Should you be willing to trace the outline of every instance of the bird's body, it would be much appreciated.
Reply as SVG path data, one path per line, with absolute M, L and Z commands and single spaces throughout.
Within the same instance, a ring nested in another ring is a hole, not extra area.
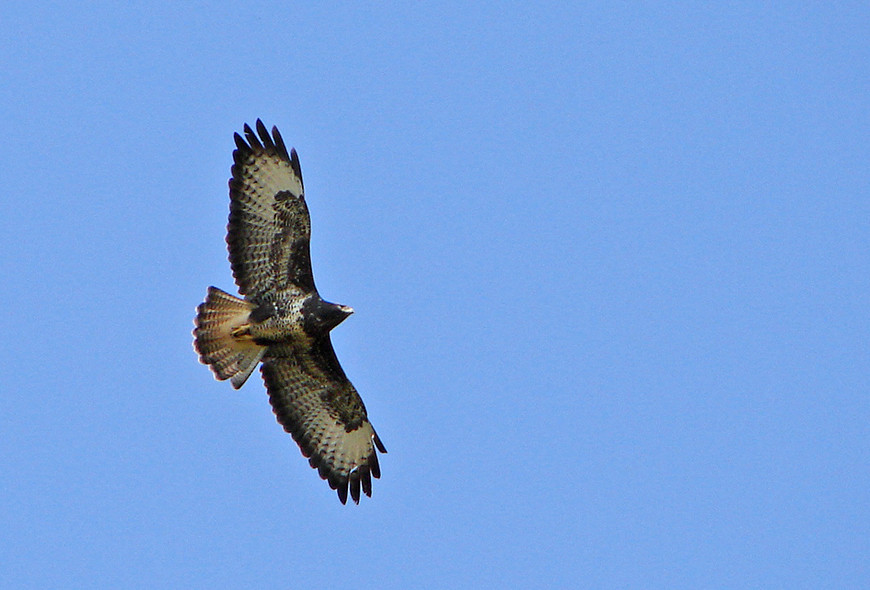
M 255 132 L 246 125 L 244 139 L 237 134 L 230 188 L 231 203 L 227 237 L 231 266 L 243 300 L 210 286 L 205 302 L 197 308 L 193 342 L 202 362 L 210 366 L 218 380 L 230 379 L 235 388 L 241 387 L 259 363 L 276 418 L 298 443 L 303 454 L 337 492 L 343 504 L 349 491 L 354 502 L 359 502 L 360 491 L 371 496 L 371 477 L 380 477 L 376 450 L 387 452 L 369 422 L 363 401 L 340 367 L 328 333 L 354 311 L 349 307 L 323 301 L 315 287 L 310 259 L 310 219 L 305 202 L 301 171 L 295 149 L 288 152 L 276 127 L 270 134 L 258 119 Z

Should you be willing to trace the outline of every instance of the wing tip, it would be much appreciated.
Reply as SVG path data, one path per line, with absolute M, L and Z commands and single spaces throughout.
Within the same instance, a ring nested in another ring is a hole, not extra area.
M 388 451 L 386 449 L 384 445 L 377 434 L 378 433 L 373 433 L 373 441 L 378 450 L 379 451 L 384 454 L 387 454 Z
M 336 490 L 340 502 L 345 506 L 349 495 L 354 504 L 359 504 L 362 494 L 368 497 L 372 497 L 372 478 L 379 479 L 381 475 L 377 452 L 385 447 L 378 439 L 376 443 L 377 449 L 373 448 L 363 464 L 357 466 L 346 476 L 331 470 L 324 457 L 311 448 L 306 449 L 300 442 L 300 449 L 303 455 L 309 458 L 309 462 L 312 468 L 316 469 L 320 477 L 326 480 L 331 489 Z
M 350 489 L 350 493 L 353 500 L 355 504 L 359 504 L 361 487 L 361 482 L 359 469 L 356 469 L 349 474 L 348 481 Z
M 298 158 L 295 149 L 291 148 L 291 153 L 289 153 L 282 137 L 277 127 L 278 126 L 272 126 L 272 135 L 274 140 L 274 144 L 279 154 L 283 157 L 290 161 L 298 175 L 301 177 L 301 172 L 298 171 Z
M 243 127 L 244 133 L 248 143 L 253 150 L 262 150 L 263 146 L 260 142 L 257 136 L 247 123 Z
M 336 490 L 337 494 L 342 505 L 346 505 L 348 497 L 348 483 L 347 479 L 343 479 L 345 480 L 336 485 L 334 489 Z M 358 504 L 358 499 L 354 501 Z
M 257 118 L 253 129 L 247 122 L 243 126 L 244 138 L 239 132 L 234 133 L 234 141 L 237 148 L 234 152 L 234 161 L 240 164 L 253 153 L 260 151 L 267 151 L 272 152 L 291 164 L 294 171 L 301 180 L 301 169 L 296 151 L 292 148 L 288 150 L 281 134 L 276 126 L 272 127 L 271 134 L 260 118 Z

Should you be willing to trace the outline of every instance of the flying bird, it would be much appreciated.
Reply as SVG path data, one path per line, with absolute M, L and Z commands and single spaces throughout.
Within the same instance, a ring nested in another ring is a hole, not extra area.
M 336 492 L 343 505 L 349 493 L 354 502 L 359 503 L 360 491 L 371 497 L 372 479 L 381 477 L 377 452 L 386 453 L 386 449 L 369 421 L 363 401 L 341 368 L 330 339 L 330 332 L 354 311 L 349 307 L 323 301 L 315 287 L 310 258 L 310 218 L 305 199 L 300 163 L 295 148 L 288 151 L 276 126 L 270 133 L 258 118 L 255 132 L 246 123 L 243 137 L 236 133 L 229 189 L 230 205 L 227 241 L 232 272 L 242 299 L 211 286 L 204 302 L 198 306 L 193 333 L 195 349 L 201 362 L 210 366 L 217 380 L 229 380 L 234 388 L 240 388 L 259 364 L 276 419 L 298 444 L 303 455 Z

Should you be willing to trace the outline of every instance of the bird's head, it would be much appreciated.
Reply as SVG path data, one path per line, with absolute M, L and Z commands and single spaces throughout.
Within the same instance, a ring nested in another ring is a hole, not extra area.
M 326 302 L 316 295 L 314 295 L 306 300 L 302 308 L 305 328 L 308 333 L 313 334 L 328 332 L 338 325 L 354 312 L 352 308 L 348 306 Z

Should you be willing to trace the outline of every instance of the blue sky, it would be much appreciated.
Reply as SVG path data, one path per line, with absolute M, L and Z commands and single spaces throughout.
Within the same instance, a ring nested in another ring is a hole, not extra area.
M 60 3 L 2 8 L 0 257 L 4 288 L 0 427 L 0 586 L 12 588 L 169 588 L 354 586 L 388 588 L 852 588 L 870 585 L 870 400 L 868 396 L 870 276 L 870 10 L 865 3 L 538 3 L 437 3 L 317 8 L 295 3 Z M 208 285 L 234 290 L 224 242 L 233 133 L 260 117 L 299 151 L 313 226 L 312 259 L 322 296 L 354 307 L 357 313 L 332 333 L 337 353 L 388 449 L 371 499 L 343 507 L 278 425 L 256 375 L 240 392 L 214 380 L 191 349 L 192 316 Z

